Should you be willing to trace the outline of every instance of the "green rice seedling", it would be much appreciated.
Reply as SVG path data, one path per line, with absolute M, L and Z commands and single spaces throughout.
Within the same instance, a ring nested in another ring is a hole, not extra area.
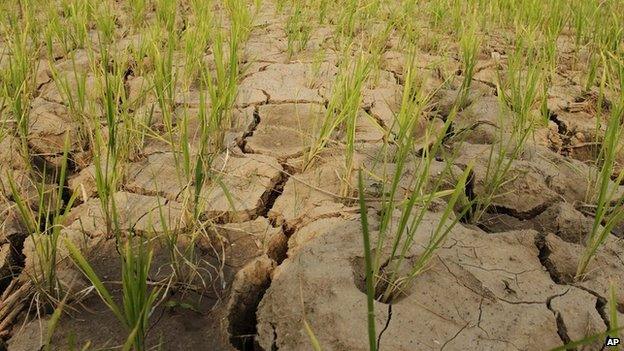
M 516 46 L 514 52 L 508 60 L 508 65 L 504 81 L 499 78 L 503 100 L 513 114 L 513 120 L 512 124 L 514 133 L 518 138 L 517 143 L 522 144 L 526 131 L 531 129 L 535 123 L 534 117 L 532 113 L 538 94 L 541 80 L 543 75 L 543 71 L 539 55 L 532 43 L 536 35 L 531 29 L 519 28 Z
M 175 29 L 175 25 L 177 18 L 177 7 L 178 3 L 177 0 L 155 0 L 154 4 L 156 16 L 156 26 L 161 32 L 166 33 L 173 33 Z
M 347 39 L 347 42 L 352 38 L 356 31 L 358 24 L 361 8 L 358 0 L 345 0 L 341 7 L 339 14 L 337 26 L 337 31 L 342 38 Z
M 146 350 L 145 340 L 149 327 L 149 319 L 161 296 L 164 296 L 163 288 L 148 288 L 149 274 L 152 262 L 153 251 L 146 239 L 140 238 L 131 239 L 123 245 L 121 257 L 122 295 L 121 305 L 114 301 L 113 297 L 81 252 L 70 240 L 65 240 L 65 244 L 74 263 L 89 280 L 102 300 L 125 328 L 128 334 L 126 341 L 123 347 L 124 350 Z
M 113 43 L 114 39 L 116 25 L 115 20 L 111 6 L 109 2 L 106 1 L 99 4 L 95 5 L 94 14 L 95 26 L 98 32 L 98 39 L 100 43 L 100 46 L 105 45 L 109 45 Z
M 619 313 L 617 304 L 616 285 L 615 281 L 609 281 L 609 296 L 608 300 L 609 312 L 609 323 L 610 331 L 609 336 L 613 338 L 619 338 L 620 334 L 619 332 L 621 328 L 620 327 L 618 319 L 618 315 Z
M 366 204 L 364 197 L 364 183 L 361 168 L 358 172 L 358 185 L 359 195 L 360 217 L 362 228 L 365 259 L 365 271 L 367 302 L 367 319 L 369 346 L 369 351 L 377 351 L 376 342 L 377 338 L 374 305 L 374 301 L 376 294 L 374 284 L 375 286 L 375 280 L 373 274 L 374 271 L 371 247 Z
M 316 131 L 316 136 L 305 155 L 304 169 L 308 168 L 327 145 L 339 127 L 343 126 L 346 134 L 345 171 L 343 175 L 344 183 L 341 190 L 343 197 L 350 191 L 350 180 L 353 168 L 353 161 L 355 142 L 355 131 L 361 100 L 361 94 L 370 72 L 370 62 L 361 51 L 355 62 L 350 62 L 350 55 L 346 55 L 342 62 L 339 73 L 335 79 L 332 89 L 331 97 L 324 117 Z
M 211 32 L 213 30 L 212 13 L 209 3 L 201 1 L 193 1 L 191 5 L 193 15 L 182 35 L 182 39 L 185 55 L 185 87 L 189 87 L 199 76 L 199 70 L 207 69 L 203 65 L 203 57 L 209 44 Z
M 129 0 L 128 4 L 129 12 L 131 12 L 134 26 L 139 27 L 141 26 L 143 22 L 145 17 L 145 13 L 147 9 L 147 0 Z
M 318 83 L 318 79 L 320 76 L 322 65 L 325 60 L 326 50 L 321 47 L 316 50 L 316 51 L 313 57 L 312 65 L 311 69 L 309 73 L 308 81 L 308 85 L 311 89 L 317 87 Z
M 474 71 L 477 61 L 480 44 L 479 36 L 476 32 L 475 21 L 472 21 L 468 28 L 463 29 L 460 40 L 460 45 L 462 54 L 463 74 L 464 77 L 461 85 L 456 104 L 458 108 L 465 106 L 472 82 L 472 79 L 474 75 Z
M 319 0 L 314 3 L 318 5 L 318 23 L 320 24 L 324 24 L 327 18 L 327 14 L 329 2 L 329 0 Z
M 342 95 L 341 100 L 340 109 L 337 117 L 333 117 L 338 121 L 344 121 L 346 136 L 345 169 L 343 176 L 343 185 L 341 188 L 341 196 L 347 196 L 351 190 L 351 181 L 354 164 L 356 131 L 358 114 L 362 98 L 362 91 L 367 78 L 370 73 L 370 62 L 361 53 L 356 62 L 352 72 L 347 79 L 341 82 Z M 330 108 L 337 110 L 338 106 L 330 106 Z
M 287 47 L 288 56 L 290 58 L 296 53 L 305 49 L 311 36 L 312 27 L 311 24 L 311 19 L 308 15 L 309 11 L 305 3 L 295 2 L 292 8 L 291 13 L 287 21 L 285 30 L 287 35 L 288 42 Z
M 68 133 L 66 134 L 63 154 L 59 171 L 54 177 L 58 180 L 53 189 L 46 192 L 46 170 L 43 171 L 41 184 L 37 187 L 38 193 L 38 202 L 35 212 L 22 195 L 11 174 L 9 174 L 9 183 L 12 196 L 15 201 L 23 223 L 30 234 L 29 238 L 32 240 L 35 253 L 35 261 L 32 266 L 33 271 L 27 273 L 40 296 L 47 302 L 52 304 L 58 302 L 62 295 L 65 287 L 61 286 L 56 274 L 59 259 L 57 254 L 59 237 L 61 236 L 62 224 L 65 218 L 72 207 L 75 199 L 75 194 L 70 197 L 65 204 L 63 197 L 63 192 L 66 185 L 68 162 L 68 155 L 70 142 Z
M 225 0 L 224 2 L 230 18 L 230 30 L 231 50 L 233 49 L 238 52 L 239 46 L 248 39 L 251 28 L 252 18 L 246 1 L 232 0 Z
M 227 0 L 225 4 L 230 18 L 230 25 L 227 40 L 223 32 L 218 25 L 212 30 L 211 46 L 214 62 L 214 72 L 207 70 L 202 70 L 201 80 L 200 84 L 207 90 L 211 103 L 210 114 L 208 118 L 208 128 L 201 134 L 207 136 L 210 131 L 219 134 L 211 140 L 213 150 L 221 150 L 225 129 L 231 126 L 231 110 L 234 104 L 238 90 L 238 83 L 240 76 L 240 47 L 248 39 L 251 23 L 251 18 L 247 6 L 242 2 L 234 0 Z M 209 146 L 206 140 L 205 146 Z M 227 48 L 225 46 L 227 41 Z
M 7 34 L 7 44 L 9 56 L 7 68 L 0 75 L 0 87 L 9 107 L 9 111 L 17 126 L 17 134 L 21 139 L 22 154 L 26 161 L 29 165 L 29 151 L 27 138 L 29 133 L 30 124 L 29 117 L 29 110 L 30 102 L 37 87 L 35 73 L 37 69 L 37 61 L 32 58 L 37 56 L 40 49 L 38 43 L 33 37 L 32 28 L 35 20 L 31 9 L 26 3 L 21 8 L 23 16 L 20 18 L 12 13 L 8 17 L 8 24 L 2 28 Z
M 99 117 L 93 118 L 89 135 L 95 172 L 95 185 L 106 227 L 106 232 L 109 237 L 114 236 L 119 242 L 120 230 L 118 216 L 114 199 L 114 195 L 123 177 L 123 166 L 128 154 L 128 149 L 124 143 L 123 134 L 124 130 L 120 130 L 123 125 L 123 111 L 118 110 L 118 103 L 124 101 L 125 91 L 123 83 L 123 71 L 119 65 L 113 65 L 113 72 L 111 73 L 107 64 L 110 60 L 108 55 L 109 50 L 105 49 L 101 51 L 103 55 L 100 66 L 94 71 L 102 83 L 104 120 L 107 133 L 103 136 Z
M 433 180 L 430 171 L 436 154 L 441 150 L 442 142 L 455 114 L 450 115 L 442 129 L 436 133 L 429 124 L 425 136 L 425 146 L 431 141 L 431 146 L 422 150 L 420 156 L 414 156 L 415 144 L 413 134 L 416 125 L 415 121 L 422 117 L 429 97 L 423 95 L 417 79 L 413 56 L 405 74 L 405 83 L 400 109 L 395 118 L 398 129 L 394 142 L 396 146 L 395 167 L 389 185 L 385 186 L 382 192 L 379 232 L 373 251 L 368 247 L 365 251 L 365 256 L 369 256 L 367 266 L 367 284 L 373 280 L 373 286 L 366 289 L 374 290 L 374 294 L 369 294 L 369 300 L 374 297 L 384 302 L 389 302 L 412 284 L 413 280 L 421 273 L 454 226 L 464 214 L 453 218 L 453 209 L 463 196 L 467 180 L 471 170 L 470 165 L 463 173 L 452 190 L 442 190 L 443 175 Z M 420 256 L 405 273 L 398 273 L 405 262 L 407 253 L 411 250 L 424 218 L 434 200 L 442 196 L 449 196 L 448 203 L 439 221 L 431 231 L 429 239 Z M 404 200 L 400 198 L 399 186 L 406 166 L 413 161 L 415 165 L 415 174 L 409 185 L 409 191 Z M 361 216 L 364 240 L 368 241 L 368 225 L 364 209 L 366 208 L 362 187 L 360 183 L 360 204 L 362 212 Z M 384 250 L 389 245 L 391 249 L 388 262 L 384 263 Z M 393 216 L 398 209 L 400 213 L 398 224 L 393 223 Z M 447 169 L 443 172 L 450 172 L 450 163 L 446 163 Z M 369 330 L 375 328 L 369 322 Z M 462 211 L 467 211 L 468 205 Z
M 486 172 L 483 179 L 483 190 L 474 200 L 473 207 L 468 214 L 468 221 L 476 224 L 499 195 L 500 191 L 509 180 L 510 171 L 515 160 L 520 156 L 529 137 L 532 133 L 536 124 L 536 119 L 533 113 L 539 90 L 542 73 L 539 59 L 532 47 L 526 44 L 523 39 L 518 42 L 515 50 L 508 60 L 508 65 L 504 81 L 499 72 L 499 82 L 497 86 L 499 101 L 499 142 L 491 146 L 486 167 Z M 531 34 L 524 34 L 530 38 Z M 509 117 L 511 121 L 504 119 Z
M 174 136 L 174 122 L 173 114 L 175 106 L 175 94 L 176 84 L 178 80 L 178 72 L 176 68 L 173 64 L 173 58 L 175 42 L 175 34 L 169 31 L 167 43 L 163 50 L 155 45 L 152 49 L 151 54 L 152 55 L 155 69 L 152 78 L 152 84 L 162 116 L 165 131 L 169 138 L 169 142 L 173 142 Z
M 69 110 L 69 114 L 72 119 L 79 123 L 79 134 L 81 138 L 87 138 L 88 133 L 90 133 L 90 115 L 93 114 L 93 103 L 87 100 L 86 86 L 87 76 L 87 72 L 81 72 L 76 66 L 74 53 L 70 52 L 68 55 L 72 63 L 73 69 L 69 74 L 65 72 L 59 73 L 55 66 L 51 64 L 50 69 L 54 83 L 61 94 Z
M 67 29 L 66 33 L 71 44 L 71 48 L 84 48 L 87 44 L 88 40 L 89 22 L 92 12 L 91 13 L 92 8 L 88 2 L 83 0 L 65 0 L 61 2 L 61 6 L 63 13 L 67 14 L 66 20 L 64 24 L 67 25 Z
M 486 172 L 483 179 L 483 191 L 478 194 L 473 200 L 471 210 L 467 212 L 467 221 L 471 223 L 478 223 L 481 218 L 488 210 L 492 204 L 500 194 L 501 189 L 510 181 L 510 174 L 514 161 L 518 159 L 524 148 L 524 145 L 528 138 L 532 129 L 528 126 L 521 127 L 517 125 L 511 132 L 511 136 L 505 135 L 502 128 L 499 129 L 499 137 L 502 142 L 491 145 L 486 166 Z M 503 116 L 512 112 L 502 100 L 499 104 L 499 124 L 503 125 Z M 502 96 L 501 92 L 498 96 Z
M 394 21 L 388 21 L 385 26 L 384 30 L 378 32 L 372 35 L 364 47 L 368 54 L 367 60 L 368 62 L 370 73 L 368 78 L 371 84 L 374 86 L 378 85 L 382 66 L 383 55 L 387 48 L 387 43 L 391 35 L 394 31 Z
M 398 294 L 411 286 L 414 279 L 424 270 L 435 253 L 441 246 L 452 229 L 462 216 L 453 217 L 453 209 L 465 192 L 466 183 L 471 171 L 470 166 L 465 169 L 452 192 L 444 211 L 440 219 L 430 235 L 429 240 L 417 260 L 412 265 L 406 274 L 399 273 L 406 256 L 412 245 L 420 225 L 429 206 L 438 194 L 434 192 L 424 195 L 419 195 L 413 192 L 407 202 L 401 210 L 400 222 L 396 230 L 396 235 L 393 240 L 389 263 L 385 273 L 386 277 L 379 279 L 383 292 L 379 294 L 380 301 L 389 301 Z M 419 198 L 423 201 L 419 212 L 412 213 Z M 423 180 L 429 177 L 423 173 L 418 174 Z M 425 182 L 418 179 L 418 184 L 425 186 Z M 440 183 L 436 182 L 436 188 L 439 189 Z M 425 165 L 424 170 L 428 170 L 429 166 Z
M 575 277 L 576 280 L 583 279 L 589 265 L 599 249 L 609 236 L 613 228 L 624 220 L 624 198 L 617 198 L 617 187 L 613 184 L 621 184 L 624 179 L 624 171 L 620 172 L 614 183 L 611 178 L 614 172 L 616 154 L 619 140 L 624 137 L 622 122 L 624 118 L 624 100 L 621 96 L 619 102 L 613 108 L 608 123 L 599 156 L 600 173 L 596 183 L 596 191 L 597 197 L 596 202 L 595 217 L 592 229 L 585 241 L 585 248 L 583 253 L 579 260 Z

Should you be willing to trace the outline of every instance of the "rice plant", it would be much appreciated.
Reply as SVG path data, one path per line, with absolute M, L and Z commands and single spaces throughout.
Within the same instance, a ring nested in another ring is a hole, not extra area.
M 575 276 L 577 280 L 584 278 L 588 267 L 598 250 L 611 234 L 612 229 L 624 220 L 624 198 L 618 197 L 617 192 L 617 184 L 621 184 L 624 179 L 624 171 L 621 171 L 613 183 L 611 178 L 614 172 L 615 162 L 619 140 L 624 137 L 622 125 L 622 121 L 624 118 L 624 100 L 621 99 L 613 108 L 607 126 L 606 131 L 599 156 L 600 172 L 596 184 L 596 205 L 592 229 L 585 241 L 585 248 L 583 253 L 579 260 Z
M 467 220 L 471 223 L 477 223 L 499 196 L 502 189 L 509 181 L 514 162 L 520 157 L 525 145 L 535 128 L 537 121 L 534 112 L 542 74 L 539 58 L 531 45 L 526 43 L 524 38 L 518 41 L 514 53 L 508 60 L 508 66 L 503 77 L 499 72 L 497 91 L 499 99 L 498 124 L 498 142 L 491 145 L 483 177 L 481 190 L 475 198 L 471 209 L 467 214 Z
M 440 150 L 442 143 L 452 120 L 452 116 L 446 122 L 441 131 L 435 131 L 429 126 L 424 139 L 431 140 L 431 147 L 423 149 L 420 156 L 414 156 L 414 141 L 413 134 L 416 120 L 423 117 L 428 97 L 422 95 L 422 91 L 416 80 L 412 62 L 405 74 L 406 78 L 401 107 L 395 118 L 398 126 L 398 132 L 395 138 L 396 147 L 395 166 L 390 182 L 382 192 L 379 229 L 375 244 L 371 250 L 365 199 L 360 175 L 359 192 L 362 228 L 364 237 L 367 268 L 367 290 L 374 290 L 374 298 L 384 302 L 389 302 L 410 287 L 414 280 L 427 266 L 430 260 L 469 206 L 464 206 L 460 215 L 454 217 L 454 208 L 464 196 L 467 179 L 471 171 L 471 165 L 459 176 L 453 189 L 444 190 L 442 186 L 444 175 L 449 175 L 449 162 L 442 176 L 432 177 L 430 170 L 436 155 Z M 431 228 L 421 227 L 432 203 L 441 196 L 448 196 L 447 203 L 437 223 Z M 427 243 L 422 249 L 416 261 L 410 263 L 406 273 L 400 270 L 405 263 L 407 255 L 418 236 L 422 235 L 429 230 Z M 414 176 L 409 182 L 409 191 L 402 199 L 399 190 L 405 167 L 412 163 L 415 168 Z M 400 213 L 398 221 L 392 220 L 396 210 Z M 384 250 L 389 246 L 390 252 L 384 254 Z M 373 287 L 368 286 L 372 282 Z
M 33 262 L 30 267 L 32 271 L 25 272 L 33 283 L 44 303 L 53 304 L 58 303 L 68 287 L 62 286 L 57 277 L 57 266 L 62 258 L 58 256 L 59 237 L 61 237 L 64 220 L 72 207 L 76 194 L 67 199 L 64 194 L 67 179 L 68 169 L 69 135 L 66 134 L 64 151 L 57 175 L 45 169 L 43 170 L 41 183 L 37 187 L 37 205 L 32 207 L 27 194 L 23 194 L 10 173 L 9 176 L 9 183 L 12 196 L 17 206 L 21 219 L 27 230 L 34 250 Z M 52 173 L 55 183 L 50 190 L 48 184 L 47 173 Z
M 286 31 L 288 40 L 287 47 L 288 56 L 291 57 L 296 53 L 305 49 L 311 36 L 312 27 L 311 24 L 311 20 L 308 15 L 309 11 L 307 8 L 305 3 L 295 2 L 291 11 L 291 14 L 286 23 Z
M 153 251 L 148 241 L 142 238 L 131 239 L 123 245 L 121 260 L 122 294 L 122 302 L 118 304 L 80 250 L 77 246 L 69 240 L 65 240 L 64 243 L 68 249 L 71 257 L 75 264 L 89 280 L 102 300 L 127 331 L 127 339 L 123 346 L 123 350 L 146 350 L 145 342 L 149 326 L 149 320 L 160 298 L 164 292 L 162 287 L 149 288 L 149 274 L 152 262 Z
M 40 47 L 32 28 L 36 23 L 33 7 L 26 3 L 21 6 L 21 17 L 14 13 L 10 13 L 7 17 L 7 23 L 0 28 L 7 34 L 7 46 L 9 55 L 8 68 L 0 73 L 0 87 L 8 105 L 14 122 L 17 126 L 16 130 L 21 142 L 21 151 L 27 165 L 29 162 L 29 156 L 28 137 L 30 126 L 29 114 L 30 102 L 37 87 L 35 74 L 38 62 L 32 59 L 38 55 Z
M 344 127 L 346 137 L 345 170 L 343 174 L 343 186 L 340 193 L 344 196 L 349 192 L 350 183 L 353 167 L 353 161 L 355 142 L 355 130 L 362 97 L 362 91 L 371 71 L 370 62 L 367 57 L 361 51 L 355 62 L 350 62 L 347 56 L 342 63 L 338 74 L 333 83 L 331 97 L 324 117 L 316 131 L 316 136 L 305 155 L 304 169 L 309 167 L 327 146 L 340 127 Z

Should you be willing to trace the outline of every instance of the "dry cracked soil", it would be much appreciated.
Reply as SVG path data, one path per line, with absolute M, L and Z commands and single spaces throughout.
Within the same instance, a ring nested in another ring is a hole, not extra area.
M 201 189 L 202 215 L 212 223 L 196 246 L 202 267 L 203 288 L 169 292 L 167 299 L 152 312 L 147 345 L 165 350 L 308 350 L 311 346 L 306 322 L 324 350 L 368 350 L 363 246 L 357 194 L 338 196 L 345 181 L 356 187 L 356 178 L 344 180 L 337 170 L 344 166 L 345 148 L 338 142 L 325 148 L 310 167 L 303 158 L 327 107 L 332 79 L 338 73 L 327 32 L 322 27 L 313 32 L 308 48 L 288 59 L 283 19 L 267 1 L 253 19 L 253 28 L 242 50 L 245 69 L 234 105 L 235 125 L 225 133 L 226 150 L 215 158 L 213 168 L 219 172 L 221 184 Z M 512 162 L 507 181 L 478 225 L 458 223 L 415 283 L 390 303 L 374 302 L 380 350 L 548 350 L 608 329 L 610 321 L 607 308 L 610 282 L 615 282 L 616 307 L 624 321 L 624 250 L 622 229 L 616 229 L 597 253 L 584 280 L 574 281 L 575 268 L 594 219 L 581 207 L 592 169 L 586 163 L 596 151 L 585 141 L 595 139 L 593 100 L 584 92 L 572 71 L 558 72 L 547 94 L 551 121 L 539 128 L 521 155 Z M 0 322 L 0 349 L 12 351 L 42 350 L 51 314 L 37 312 L 32 296 L 10 299 L 11 293 L 33 289 L 25 272 L 36 265 L 33 245 L 18 213 L 6 175 L 9 168 L 22 191 L 35 199 L 38 190 L 28 178 L 29 168 L 20 154 L 21 142 L 9 134 L 0 147 L 0 190 L 8 201 L 0 205 L 0 288 L 3 314 L 11 323 Z M 148 136 L 140 156 L 124 167 L 120 189 L 114 195 L 122 230 L 141 235 L 168 235 L 172 229 L 183 238 L 190 225 L 180 218 L 185 206 L 182 195 L 190 185 L 178 179 L 174 153 L 160 138 Z M 69 188 L 80 194 L 65 220 L 62 235 L 78 244 L 117 300 L 121 295 L 119 260 L 97 197 L 94 161 L 77 137 L 71 137 Z M 468 100 L 453 123 L 453 129 L 465 131 L 465 139 L 453 160 L 456 170 L 474 164 L 474 193 L 484 192 L 490 146 L 500 141 L 498 111 L 493 53 L 497 45 L 482 49 Z M 402 51 L 389 41 L 376 85 L 364 89 L 355 136 L 355 164 L 373 173 L 393 169 L 393 164 L 378 165 L 375 156 L 382 151 L 400 102 L 404 61 Z M 28 145 L 39 167 L 59 168 L 66 133 L 78 135 L 80 126 L 69 118 L 67 103 L 46 63 L 37 74 L 38 93 L 31 103 Z M 50 342 L 55 350 L 88 343 L 95 349 L 110 349 L 125 342 L 124 330 L 95 292 L 88 290 L 61 318 Z M 442 84 L 446 75 L 456 75 L 461 65 L 456 57 L 422 53 L 416 59 L 420 73 L 430 78 L 433 106 L 428 123 L 442 123 L 458 93 L 459 84 Z M 145 78 L 129 71 L 125 83 L 138 115 L 155 108 L 156 101 Z M 54 63 L 61 75 L 89 68 L 87 54 L 78 48 L 72 58 L 58 57 Z M 59 278 L 81 292 L 91 285 L 67 259 L 59 263 Z M 166 251 L 158 246 L 150 274 L 153 282 L 170 274 Z M 427 211 L 416 237 L 424 241 L 441 216 L 442 204 Z M 195 88 L 175 96 L 179 108 L 197 109 L 201 94 Z M 374 202 L 368 207 L 373 239 L 377 234 L 379 209 Z M 313 58 L 315 48 L 325 46 L 329 50 L 320 66 Z M 601 350 L 602 339 L 579 349 Z M 119 46 L 131 46 L 135 37 L 119 39 Z M 416 244 L 407 263 L 420 255 Z M 98 89 L 86 89 L 97 101 Z M 198 139 L 190 138 L 191 147 L 197 147 Z M 408 192 L 408 181 L 400 185 Z M 158 118 L 150 122 L 158 128 Z

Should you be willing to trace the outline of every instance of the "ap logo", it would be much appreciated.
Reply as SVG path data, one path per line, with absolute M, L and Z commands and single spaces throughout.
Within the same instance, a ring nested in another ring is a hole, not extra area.
M 610 347 L 617 347 L 620 343 L 620 338 L 612 337 L 607 336 L 606 340 L 605 341 L 605 346 Z

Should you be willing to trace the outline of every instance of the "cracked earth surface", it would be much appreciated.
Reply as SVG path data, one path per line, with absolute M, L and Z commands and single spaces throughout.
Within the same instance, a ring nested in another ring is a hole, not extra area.
M 344 163 L 344 148 L 338 142 L 325 149 L 311 167 L 305 167 L 303 157 L 326 108 L 332 79 L 337 73 L 334 56 L 326 55 L 313 82 L 312 48 L 289 61 L 286 54 L 283 22 L 269 2 L 254 18 L 254 28 L 243 50 L 247 66 L 234 107 L 235 125 L 226 133 L 227 149 L 212 163 L 221 183 L 200 190 L 199 196 L 206 205 L 201 215 L 214 223 L 200 249 L 211 267 L 209 291 L 195 294 L 200 302 L 191 310 L 159 307 L 153 335 L 162 337 L 167 350 L 205 349 L 224 350 L 309 350 L 310 341 L 303 322 L 308 322 L 324 350 L 367 350 L 362 240 L 356 195 L 338 196 L 345 180 L 355 186 L 356 178 L 343 180 L 337 171 Z M 607 329 L 610 323 L 605 308 L 610 281 L 615 281 L 618 310 L 624 321 L 624 248 L 621 237 L 611 235 L 590 266 L 587 279 L 576 283 L 573 278 L 584 238 L 593 221 L 573 205 L 583 201 L 590 169 L 585 163 L 595 151 L 584 142 L 595 139 L 595 116 L 590 113 L 578 82 L 558 73 L 549 92 L 550 122 L 538 130 L 524 153 L 512 163 L 509 179 L 479 226 L 456 225 L 428 268 L 400 298 L 390 304 L 374 302 L 381 350 L 547 350 Z M 125 167 L 120 191 L 115 194 L 122 231 L 158 236 L 167 227 L 184 234 L 188 224 L 181 220 L 182 193 L 195 186 L 181 181 L 171 150 L 157 138 L 147 140 L 142 155 Z M 377 85 L 364 89 L 356 135 L 356 164 L 373 173 L 393 169 L 393 164 L 378 165 L 374 156 L 383 150 L 385 135 L 392 130 L 402 91 L 403 54 L 390 42 L 387 49 Z M 458 171 L 475 161 L 475 193 L 482 192 L 491 144 L 498 142 L 498 113 L 494 64 L 488 58 L 480 60 L 466 107 L 458 115 L 453 128 L 469 132 L 454 162 Z M 81 194 L 64 225 L 63 235 L 90 252 L 113 253 L 95 188 L 95 166 L 79 142 L 69 144 L 74 166 L 68 186 Z M 51 73 L 42 68 L 36 76 L 40 94 L 32 101 L 28 145 L 42 164 L 58 168 L 66 131 L 78 133 L 78 126 L 68 118 L 68 107 Z M 34 265 L 32 245 L 18 219 L 13 201 L 1 205 L 0 269 L 3 291 L 29 285 L 25 276 L 16 274 Z M 84 308 L 61 320 L 55 343 L 61 350 L 70 334 L 101 347 L 114 346 L 123 334 L 95 296 L 83 300 Z M 444 74 L 455 74 L 461 63 L 455 58 L 421 54 L 416 59 L 423 74 L 429 75 L 435 106 L 427 123 L 442 123 L 457 95 L 458 83 L 439 90 Z M 27 301 L 6 301 L 0 309 L 15 310 L 16 321 L 4 336 L 9 350 L 41 350 L 41 322 L 28 317 Z M 18 138 L 7 136 L 0 147 L 0 190 L 10 199 L 6 169 L 11 169 L 19 186 L 32 195 L 37 191 L 27 176 L 28 168 L 20 156 Z M 139 115 L 155 108 L 155 99 L 144 77 L 129 75 L 126 86 Z M 86 53 L 76 49 L 73 64 L 61 56 L 55 64 L 61 73 L 89 69 Z M 117 264 L 103 253 L 95 257 L 94 264 L 105 279 L 118 279 Z M 442 214 L 434 209 L 428 211 L 416 237 L 423 242 Z M 178 106 L 196 110 L 201 94 L 193 90 L 175 96 Z M 63 264 L 61 279 L 88 286 L 71 265 Z M 322 27 L 313 36 L 310 46 L 328 45 Z M 87 75 L 88 92 L 97 98 L 94 77 Z M 373 203 L 369 211 L 374 233 L 378 208 Z M 408 257 L 417 257 L 420 245 L 415 245 Z M 602 340 L 585 348 L 599 351 Z M 191 147 L 196 153 L 198 141 L 191 138 Z M 434 61 L 441 65 L 434 71 L 429 64 Z M 131 45 L 132 37 L 118 44 Z M 156 129 L 162 121 L 151 119 Z M 100 105 L 89 106 L 97 114 Z M 95 337 L 89 330 L 101 328 Z

